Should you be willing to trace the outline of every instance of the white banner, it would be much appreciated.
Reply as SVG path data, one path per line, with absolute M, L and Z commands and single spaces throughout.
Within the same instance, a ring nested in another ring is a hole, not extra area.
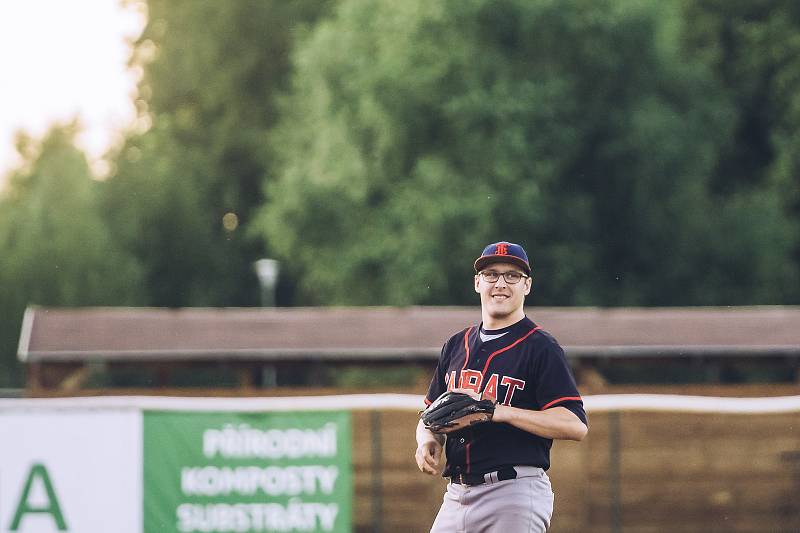
M 12 410 L 0 410 L 0 533 L 54 533 L 67 532 L 80 533 L 93 532 L 142 533 L 142 453 L 141 449 L 142 413 L 135 410 L 99 410 L 81 409 L 59 410 Z

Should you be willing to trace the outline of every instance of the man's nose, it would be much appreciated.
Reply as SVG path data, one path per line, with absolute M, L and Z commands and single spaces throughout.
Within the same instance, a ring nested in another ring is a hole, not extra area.
M 507 286 L 507 283 L 505 279 L 504 275 L 500 275 L 495 283 L 495 287 L 503 287 Z

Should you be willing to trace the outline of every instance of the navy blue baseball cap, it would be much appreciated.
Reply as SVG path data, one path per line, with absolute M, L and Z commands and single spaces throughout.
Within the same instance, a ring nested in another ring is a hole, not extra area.
M 529 275 L 531 274 L 531 269 L 527 254 L 521 245 L 504 241 L 491 244 L 485 247 L 480 257 L 475 261 L 474 266 L 476 272 L 480 272 L 487 265 L 494 262 L 502 262 L 514 264 L 520 267 Z

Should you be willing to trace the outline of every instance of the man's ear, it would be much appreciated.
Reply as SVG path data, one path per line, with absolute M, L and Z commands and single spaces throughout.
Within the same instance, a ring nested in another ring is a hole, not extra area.
M 480 289 L 479 287 L 480 281 L 480 277 L 477 273 L 474 278 L 474 285 L 475 291 L 476 293 L 480 293 Z
M 529 295 L 532 289 L 532 278 L 526 278 L 525 280 L 526 284 L 526 288 L 524 292 L 524 295 Z

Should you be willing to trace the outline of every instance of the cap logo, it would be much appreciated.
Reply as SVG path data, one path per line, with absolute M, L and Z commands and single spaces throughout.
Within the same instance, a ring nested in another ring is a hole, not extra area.
M 496 249 L 496 255 L 508 255 L 508 245 L 505 243 L 498 243 Z

